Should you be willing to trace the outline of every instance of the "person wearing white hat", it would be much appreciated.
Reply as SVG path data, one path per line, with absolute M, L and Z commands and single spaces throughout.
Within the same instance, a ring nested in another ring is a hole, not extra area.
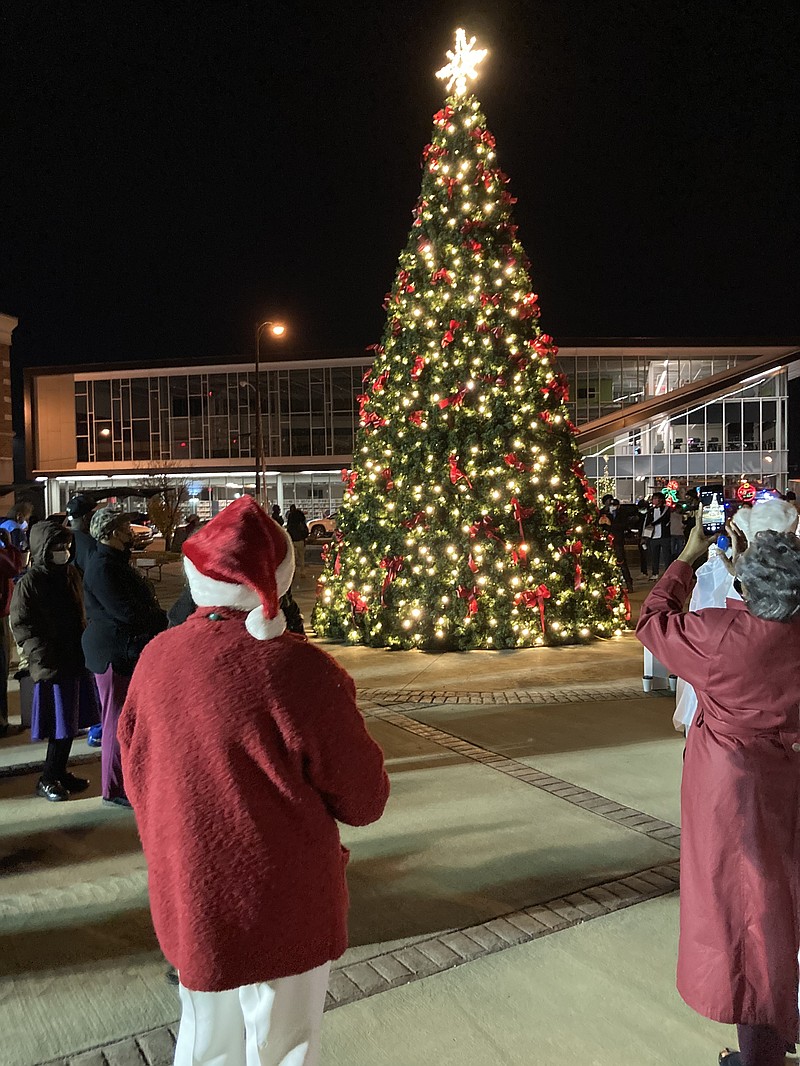
M 278 1063 L 312 1066 L 318 1062 L 319 1037 L 330 963 L 347 948 L 347 851 L 341 846 L 337 821 L 360 826 L 380 818 L 389 795 L 381 751 L 366 731 L 350 676 L 323 650 L 287 630 L 279 601 L 294 577 L 294 553 L 290 537 L 249 497 L 242 497 L 224 510 L 183 545 L 185 571 L 197 610 L 181 625 L 162 633 L 147 645 L 134 672 L 119 727 L 125 778 L 148 865 L 151 912 L 163 954 L 179 972 L 182 1013 L 174 1066 L 271 1066 Z

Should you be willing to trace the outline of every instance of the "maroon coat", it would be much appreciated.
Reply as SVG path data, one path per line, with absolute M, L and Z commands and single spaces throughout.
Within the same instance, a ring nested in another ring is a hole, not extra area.
M 686 1002 L 702 1015 L 721 1022 L 774 1026 L 789 1043 L 798 1035 L 798 905 L 800 894 L 800 755 L 791 746 L 800 740 L 800 621 L 782 623 L 760 620 L 749 613 L 744 603 L 730 601 L 727 608 L 681 613 L 694 581 L 691 566 L 675 561 L 647 598 L 637 628 L 637 637 L 672 671 L 691 683 L 698 695 L 698 712 L 688 735 L 681 794 L 681 925 L 677 988 Z
M 353 679 L 326 653 L 292 633 L 267 641 L 256 640 L 244 629 L 246 613 L 227 608 L 201 608 L 184 624 L 159 635 L 147 645 L 135 669 L 119 726 L 126 790 L 134 808 L 148 866 L 151 911 L 160 946 L 188 989 L 218 991 L 304 972 L 340 956 L 347 946 L 346 850 L 341 847 L 336 820 L 359 826 L 379 818 L 389 792 L 381 751 L 370 738 L 356 706 Z

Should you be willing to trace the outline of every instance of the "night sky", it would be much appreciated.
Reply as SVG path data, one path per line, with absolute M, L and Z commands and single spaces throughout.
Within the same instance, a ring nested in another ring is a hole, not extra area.
M 464 2 L 400 0 L 356 5 L 259 2 L 26 3 L 8 3 L 0 30 L 0 182 L 0 309 L 21 318 L 14 344 L 18 365 L 233 356 L 252 349 L 252 325 L 265 315 L 286 316 L 295 349 L 363 349 L 382 333 L 381 303 L 406 238 L 421 178 L 419 160 L 445 89 L 434 76 L 459 24 L 491 50 L 476 88 L 518 201 L 517 218 L 543 308 L 542 327 L 557 336 L 798 336 L 799 161 L 797 60 L 800 24 L 796 0 L 719 0 L 553 0 Z

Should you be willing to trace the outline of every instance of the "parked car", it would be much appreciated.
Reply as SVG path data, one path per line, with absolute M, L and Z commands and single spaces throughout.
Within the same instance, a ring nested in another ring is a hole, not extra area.
M 310 541 L 321 541 L 331 538 L 337 526 L 336 512 L 332 512 L 319 517 L 308 520 L 309 534 Z

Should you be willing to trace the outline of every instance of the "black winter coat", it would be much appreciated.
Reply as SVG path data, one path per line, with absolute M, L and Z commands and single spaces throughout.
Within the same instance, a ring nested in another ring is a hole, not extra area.
M 104 673 L 110 664 L 118 674 L 130 676 L 145 645 L 156 635 L 167 628 L 167 618 L 148 583 L 129 563 L 129 553 L 100 543 L 90 559 L 84 577 L 84 600 L 88 625 L 83 636 L 83 648 L 88 668 L 96 674 Z
M 72 565 L 56 565 L 48 561 L 48 553 L 55 543 L 65 541 L 65 529 L 53 522 L 44 521 L 34 524 L 30 534 L 31 567 L 15 584 L 11 602 L 10 621 L 13 634 L 28 660 L 31 679 L 35 682 L 56 681 L 78 676 L 85 669 L 81 638 L 85 625 L 80 574 Z

